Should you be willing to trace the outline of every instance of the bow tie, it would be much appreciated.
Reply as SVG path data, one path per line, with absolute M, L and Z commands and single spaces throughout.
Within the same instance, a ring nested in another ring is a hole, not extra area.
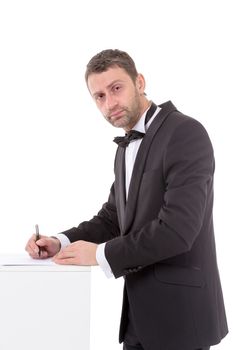
M 119 147 L 124 147 L 124 148 L 128 146 L 130 142 L 134 140 L 143 138 L 145 134 L 145 133 L 140 132 L 135 130 L 130 130 L 126 135 L 121 137 L 122 136 L 116 137 L 115 137 L 113 141 L 117 143 Z
M 124 136 L 115 137 L 113 141 L 118 144 L 118 146 L 126 148 L 129 144 L 131 141 L 143 138 L 145 134 L 145 133 L 140 132 L 135 130 L 131 130 Z M 149 109 L 146 114 L 145 120 L 145 124 L 146 124 L 155 112 L 157 108 L 156 104 L 152 102 L 152 103 Z

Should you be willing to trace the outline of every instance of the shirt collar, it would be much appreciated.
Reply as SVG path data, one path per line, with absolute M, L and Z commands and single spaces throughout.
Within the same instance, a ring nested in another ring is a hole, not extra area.
M 138 132 L 146 133 L 147 130 L 151 124 L 154 119 L 157 115 L 161 109 L 158 105 L 157 108 L 154 114 L 145 126 L 145 120 L 146 114 L 150 107 L 151 106 L 149 106 L 142 115 L 138 121 L 133 128 L 133 130 L 140 131 Z

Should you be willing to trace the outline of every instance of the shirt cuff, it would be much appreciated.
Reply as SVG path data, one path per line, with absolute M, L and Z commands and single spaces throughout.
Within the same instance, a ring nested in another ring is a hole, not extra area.
M 105 256 L 105 247 L 106 243 L 101 243 L 103 244 L 99 244 L 96 251 L 96 259 L 100 267 L 103 271 L 105 274 L 107 278 L 109 278 L 113 277 L 113 272 L 112 274 L 111 268 Z
M 71 245 L 71 243 L 67 236 L 61 233 L 60 234 L 56 234 L 52 236 L 56 238 L 60 241 L 61 245 L 61 249 L 67 247 L 70 243 Z

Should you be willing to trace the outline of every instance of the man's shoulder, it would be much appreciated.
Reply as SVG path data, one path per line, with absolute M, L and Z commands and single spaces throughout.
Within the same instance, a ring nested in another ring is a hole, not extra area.
M 211 143 L 208 133 L 205 127 L 201 122 L 201 121 L 189 115 L 182 112 L 170 101 L 169 101 L 159 106 L 163 109 L 163 107 L 169 112 L 163 123 L 163 127 L 161 131 L 165 133 L 169 139 L 179 138 L 184 139 L 193 139 L 191 138 L 204 139 Z
M 189 129 L 190 128 L 194 128 L 192 129 L 198 130 L 198 129 L 206 132 L 206 128 L 205 127 L 201 122 L 201 121 L 196 118 L 182 112 L 175 108 L 169 115 L 166 121 L 169 125 L 175 129 L 180 127 Z

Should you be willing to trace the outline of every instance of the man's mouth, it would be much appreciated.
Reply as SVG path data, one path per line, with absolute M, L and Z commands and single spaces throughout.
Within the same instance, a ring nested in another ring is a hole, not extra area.
M 118 110 L 120 111 L 116 111 L 110 114 L 108 118 L 112 120 L 113 119 L 118 119 L 122 117 L 124 113 L 124 110 Z

